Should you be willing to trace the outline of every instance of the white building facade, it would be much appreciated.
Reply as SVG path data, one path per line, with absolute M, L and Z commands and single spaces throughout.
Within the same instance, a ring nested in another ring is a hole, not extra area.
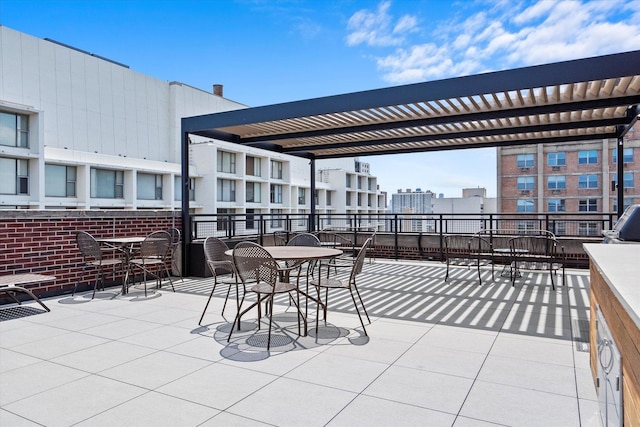
M 180 118 L 243 108 L 243 104 L 224 98 L 220 86 L 210 93 L 178 82 L 167 82 L 133 71 L 125 65 L 46 39 L 39 39 L 0 25 L 0 208 L 71 209 L 181 209 L 181 182 Z M 356 172 L 358 161 L 353 159 L 330 161 L 317 161 L 316 166 L 318 183 L 315 198 L 310 193 L 310 168 L 307 160 L 227 143 L 194 139 L 190 149 L 190 205 L 193 213 L 308 213 L 314 198 L 319 213 L 346 210 L 376 213 L 386 208 L 377 190 L 377 179 L 366 173 Z M 342 173 L 366 181 L 366 189 L 349 189 L 346 179 L 325 179 L 324 170 L 336 170 L 347 167 Z M 350 204 L 346 199 L 348 192 L 354 198 Z

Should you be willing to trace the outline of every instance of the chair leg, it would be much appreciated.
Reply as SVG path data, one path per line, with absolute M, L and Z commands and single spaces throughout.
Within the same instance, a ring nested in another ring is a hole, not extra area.
M 364 325 L 363 320 L 360 314 L 359 310 L 357 306 L 356 300 L 352 290 L 350 288 L 349 290 L 352 298 L 353 304 L 354 302 L 354 307 L 358 316 L 365 335 L 366 336 L 368 336 Z M 364 304 L 363 307 L 364 309 Z M 366 309 L 365 312 L 366 314 Z M 368 314 L 367 317 L 368 319 Z M 370 324 L 370 319 L 369 322 Z
M 268 304 L 270 306 L 269 315 L 268 340 L 267 347 L 268 352 L 270 349 L 271 330 L 272 326 L 273 308 L 274 295 L 271 295 Z
M 225 310 L 226 306 L 230 293 L 231 289 L 231 285 L 229 283 L 228 289 L 223 306 L 221 314 L 223 315 Z
M 199 321 L 199 325 L 201 325 L 205 314 L 212 297 L 216 288 L 217 284 L 215 281 L 211 292 L 209 297 Z
M 353 288 L 355 289 L 361 304 L 366 316 L 369 323 L 370 324 L 371 322 L 369 317 L 365 306 L 358 289 L 354 282 Z

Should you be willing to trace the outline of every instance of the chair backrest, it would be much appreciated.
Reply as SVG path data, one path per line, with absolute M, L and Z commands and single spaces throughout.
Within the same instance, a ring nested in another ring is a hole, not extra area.
M 151 233 L 145 237 L 144 241 L 141 243 L 140 254 L 141 258 L 166 258 L 168 252 L 171 246 L 172 239 L 170 234 L 166 231 L 157 231 Z
M 521 236 L 510 239 L 509 245 L 512 250 L 516 250 L 523 251 L 524 254 L 529 255 L 555 256 L 557 247 L 557 242 L 555 238 L 547 235 L 541 235 L 535 236 L 528 235 L 524 236 Z
M 207 263 L 213 274 L 225 274 L 234 272 L 233 261 L 233 257 L 225 254 L 225 252 L 230 249 L 222 240 L 213 236 L 209 236 L 204 243 L 204 253 Z
M 352 284 L 355 283 L 356 276 L 361 273 L 363 268 L 364 262 L 366 255 L 368 249 L 371 244 L 372 240 L 370 237 L 364 243 L 358 253 L 357 257 L 350 275 L 350 285 L 354 285 Z
M 274 286 L 277 281 L 279 273 L 277 263 L 271 255 L 261 246 L 252 242 L 240 242 L 233 248 L 233 261 L 240 279 L 245 284 L 253 282 L 262 282 L 270 284 Z
M 308 233 L 299 233 L 292 238 L 288 241 L 287 246 L 317 246 L 317 247 L 321 246 L 321 242 L 315 235 Z
M 277 231 L 273 233 L 273 236 L 274 246 L 285 246 L 287 243 L 288 233 L 284 231 Z
M 79 249 L 85 262 L 92 260 L 98 260 L 98 261 L 102 259 L 102 253 L 100 245 L 94 237 L 86 231 L 81 231 L 76 234 L 76 241 Z
M 180 230 L 174 227 L 167 229 L 167 231 L 171 237 L 171 243 L 172 247 L 177 247 L 179 244 L 181 240 L 181 235 Z

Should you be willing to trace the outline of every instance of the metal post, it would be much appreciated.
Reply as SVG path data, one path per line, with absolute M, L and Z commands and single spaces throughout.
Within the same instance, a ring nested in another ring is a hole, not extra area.
M 315 231 L 315 225 L 314 220 L 316 213 L 316 205 L 315 201 L 316 195 L 316 182 L 315 163 L 315 159 L 311 157 L 310 162 L 310 190 L 311 194 L 310 213 L 308 231 L 311 232 Z
M 617 215 L 619 219 L 624 211 L 624 160 L 623 156 L 624 148 L 624 138 L 620 136 L 617 140 Z M 604 206 L 602 211 L 605 211 Z
M 181 204 L 182 238 L 182 272 L 184 276 L 190 276 L 190 267 L 188 261 L 188 251 L 192 238 L 190 217 L 189 182 L 190 184 L 189 171 L 189 138 L 187 132 L 181 132 L 181 183 L 182 187 Z M 184 119 L 181 127 L 184 129 Z

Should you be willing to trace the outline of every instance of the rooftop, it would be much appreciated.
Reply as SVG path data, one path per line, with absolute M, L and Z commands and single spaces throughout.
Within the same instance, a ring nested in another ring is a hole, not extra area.
M 490 270 L 484 271 L 483 285 L 478 286 L 476 271 L 455 267 L 452 279 L 445 283 L 442 263 L 374 261 L 366 264 L 358 284 L 372 321 L 364 337 L 348 295 L 332 294 L 326 327 L 321 321 L 317 335 L 311 319 L 308 337 L 298 337 L 294 311 L 283 298 L 277 304 L 271 351 L 266 351 L 266 328 L 257 331 L 254 310 L 243 319 L 243 331 L 226 340 L 234 314 L 232 302 L 221 316 L 225 288 L 219 287 L 201 326 L 197 325 L 212 284 L 212 279 L 190 278 L 175 282 L 175 294 L 166 286 L 147 298 L 137 289 L 122 297 L 115 288 L 105 289 L 91 301 L 91 293 L 61 296 L 43 301 L 52 309 L 47 314 L 31 303 L 0 309 L 0 424 L 5 425 L 285 425 L 416 425 L 447 426 L 514 425 L 577 426 L 600 425 L 596 396 L 588 361 L 589 271 L 567 270 L 567 283 L 552 291 L 547 273 L 526 273 L 512 288 L 508 279 L 489 280 Z M 310 308 L 310 317 L 315 316 L 315 306 Z

